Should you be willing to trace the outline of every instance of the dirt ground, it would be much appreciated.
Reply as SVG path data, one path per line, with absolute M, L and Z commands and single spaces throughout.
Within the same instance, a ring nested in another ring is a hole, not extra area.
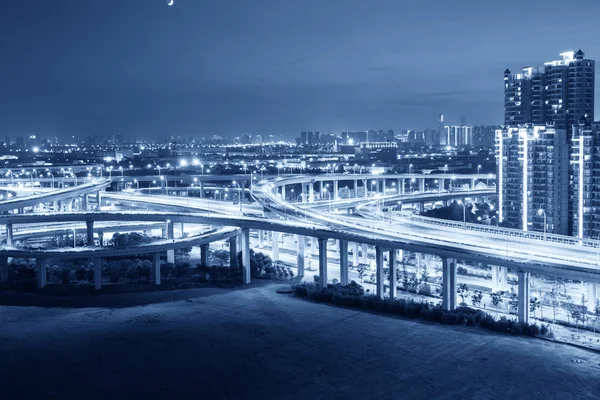
M 0 399 L 379 399 L 600 399 L 600 354 L 541 340 L 498 335 L 475 328 L 442 326 L 318 304 L 276 293 L 276 284 L 264 284 L 236 290 L 210 289 L 92 296 L 84 300 L 61 301 L 61 308 L 0 306 Z

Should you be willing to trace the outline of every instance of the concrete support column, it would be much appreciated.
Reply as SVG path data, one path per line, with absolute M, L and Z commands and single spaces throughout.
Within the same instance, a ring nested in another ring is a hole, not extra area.
M 500 287 L 500 267 L 498 266 L 492 265 L 491 268 L 491 292 L 495 292 L 499 291 Z
M 88 211 L 89 209 L 89 199 L 87 194 L 84 194 L 83 196 L 82 203 L 83 211 Z
M 324 238 L 318 238 L 319 256 L 319 282 L 323 288 L 327 285 L 327 245 L 328 239 Z
M 358 197 L 358 180 L 355 179 L 354 182 L 354 196 L 355 198 Z
M 249 229 L 244 227 L 241 231 L 240 240 L 241 244 L 242 260 L 242 276 L 244 284 L 249 284 L 251 281 L 250 258 L 250 244 Z
M 208 267 L 209 265 L 209 246 L 211 246 L 207 243 L 200 246 L 200 264 L 203 266 Z
M 0 283 L 8 282 L 8 261 L 6 257 L 0 257 Z
M 234 236 L 230 238 L 229 239 L 230 259 L 230 268 L 237 267 L 237 236 Z
M 364 192 L 364 197 L 367 198 L 368 196 L 368 181 L 366 180 L 362 180 Z
M 394 249 L 390 251 L 388 256 L 389 262 L 389 272 L 390 270 L 389 276 L 390 298 L 393 299 L 397 296 L 397 275 L 396 256 L 398 250 Z
M 402 179 L 398 181 L 401 181 L 400 185 L 401 189 L 401 194 L 405 194 L 405 179 Z
M 353 266 L 355 266 L 355 267 L 359 265 L 359 247 L 358 243 L 354 243 L 353 250 Z
M 6 243 L 8 246 L 12 246 L 14 245 L 13 234 L 13 227 L 12 223 L 8 223 L 10 224 L 6 224 L 6 236 L 7 238 Z
M 183 237 L 184 235 L 184 224 L 182 221 L 180 224 L 180 237 Z
M 333 183 L 333 199 L 336 200 L 339 198 L 339 182 L 338 180 L 334 180 Z
M 45 287 L 47 283 L 47 278 L 46 265 L 44 260 L 40 259 L 36 259 L 37 273 L 38 288 L 41 289 Z
M 443 309 L 448 311 L 456 309 L 456 298 L 457 294 L 456 289 L 456 259 L 442 257 L 442 271 L 443 275 L 442 294 L 442 305 Z
M 279 232 L 272 231 L 272 236 L 272 257 L 271 257 L 273 261 L 279 261 L 279 239 L 280 235 Z
M 86 242 L 87 246 L 93 246 L 94 244 L 94 221 L 90 220 L 86 220 L 86 234 L 87 232 L 86 238 L 87 236 Z
M 348 242 L 344 240 L 339 240 L 340 264 L 340 283 L 344 286 L 348 284 L 349 277 L 348 276 Z
M 156 286 L 161 284 L 161 275 L 160 266 L 161 268 L 160 253 L 155 251 L 154 256 L 154 276 Z
M 445 186 L 446 179 L 439 179 L 439 190 L 440 192 L 445 190 L 446 188 L 445 189 L 446 184 Z
M 67 202 L 67 212 L 72 212 L 73 210 L 73 201 L 72 199 L 68 199 Z
M 171 240 L 174 239 L 174 232 L 173 223 L 169 220 L 168 219 L 165 223 L 165 231 L 167 238 Z M 174 251 L 175 250 L 167 250 L 167 262 L 169 263 L 173 263 L 175 262 Z
M 200 198 L 204 198 L 205 196 L 204 189 L 204 185 L 203 181 L 200 181 L 199 186 L 199 196 Z
M 364 264 L 368 264 L 368 245 L 363 243 L 362 246 L 362 254 L 363 262 Z
M 507 272 L 507 268 L 505 267 L 499 267 L 500 271 L 499 288 L 501 290 L 508 290 Z
M 301 197 L 302 203 L 306 203 L 307 201 L 306 185 L 307 184 L 303 183 L 301 185 Z
M 59 206 L 59 205 L 58 201 L 53 201 L 53 205 L 52 208 L 55 212 L 59 212 L 60 211 Z
M 259 248 L 264 248 L 264 239 L 265 241 L 264 234 L 264 230 L 260 229 L 259 231 L 258 229 L 258 236 L 259 244 Z
M 297 274 L 300 278 L 304 276 L 305 252 L 306 237 L 301 235 L 297 235 Z
M 102 289 L 101 288 L 101 258 L 95 258 L 93 259 L 94 271 L 94 285 L 96 290 Z
M 286 187 L 287 186 L 283 185 L 281 187 L 281 197 L 284 201 L 286 198 Z
M 382 194 L 383 196 L 385 193 L 385 179 L 384 179 L 377 181 L 377 189 L 378 193 Z
M 422 178 L 418 180 L 419 186 L 419 192 L 422 193 L 425 191 L 425 178 Z
M 587 283 L 587 304 L 588 312 L 589 312 L 593 313 L 595 310 L 599 292 L 598 287 L 600 285 L 593 283 Z M 1 259 L 0 262 L 2 261 Z
M 384 295 L 384 276 L 383 269 L 384 271 L 383 251 L 380 246 L 376 246 L 376 294 L 379 299 L 383 299 Z
M 529 323 L 530 301 L 530 287 L 529 282 L 530 274 L 526 272 L 518 272 L 518 321 L 521 323 Z
M 313 202 L 314 200 L 314 184 L 315 183 L 311 182 L 308 184 L 309 190 L 309 197 L 308 195 L 309 202 Z

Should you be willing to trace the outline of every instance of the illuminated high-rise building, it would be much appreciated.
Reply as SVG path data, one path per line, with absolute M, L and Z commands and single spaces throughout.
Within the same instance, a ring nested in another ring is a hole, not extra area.
M 523 230 L 567 234 L 571 231 L 569 224 L 569 149 L 566 139 L 566 130 L 542 125 L 524 124 L 522 125 L 505 127 L 496 131 L 497 185 L 497 189 L 500 221 L 511 227 Z
M 586 59 L 582 50 L 561 53 L 561 59 L 544 63 L 544 66 L 536 67 L 529 66 L 522 68 L 521 73 L 512 74 L 508 69 L 504 72 L 505 98 L 505 125 L 534 124 L 552 124 L 557 129 L 566 129 L 569 137 L 571 127 L 577 124 L 582 117 L 592 121 L 594 117 L 595 60 Z

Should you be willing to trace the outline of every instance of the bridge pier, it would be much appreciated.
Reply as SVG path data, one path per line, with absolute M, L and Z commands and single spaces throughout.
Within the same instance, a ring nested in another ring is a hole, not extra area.
M 8 282 L 8 259 L 5 257 L 0 257 L 0 283 Z
M 384 272 L 383 274 L 384 264 L 383 266 L 384 261 L 383 258 L 384 252 L 380 246 L 376 246 L 376 294 L 379 299 L 383 299 L 384 295 Z
M 89 204 L 88 195 L 84 193 L 82 201 L 83 199 L 82 205 L 83 211 L 88 211 L 89 209 Z
M 165 228 L 166 238 L 170 240 L 174 240 L 174 231 L 173 224 L 170 220 L 166 220 L 165 223 Z M 174 263 L 175 260 L 174 255 L 174 250 L 167 250 L 167 262 L 170 263 Z
M 359 265 L 359 244 L 355 242 L 353 245 L 353 266 L 355 267 Z
M 368 264 L 368 245 L 363 243 L 362 246 L 362 254 L 363 262 L 364 264 Z
M 328 282 L 327 275 L 327 245 L 328 239 L 318 237 L 319 257 L 319 282 L 322 287 L 326 287 Z
M 358 196 L 358 180 L 355 179 L 353 182 L 354 186 L 353 185 L 354 191 L 354 198 L 357 198 Z
M 92 220 L 87 220 L 86 223 L 86 235 L 87 239 L 86 242 L 87 246 L 93 246 L 94 244 L 94 221 Z
M 308 200 L 309 202 L 313 202 L 314 200 L 314 183 L 312 182 L 311 181 L 308 185 L 309 189 L 309 193 Z
M 201 198 L 201 199 L 205 197 L 204 189 L 204 185 L 203 181 L 200 181 L 199 186 L 199 198 Z
M 442 271 L 443 275 L 442 280 L 443 281 L 442 288 L 442 309 L 449 311 L 456 309 L 456 298 L 457 294 L 456 289 L 456 259 L 442 257 Z
M 344 286 L 348 284 L 348 242 L 345 240 L 339 240 L 340 267 L 340 283 Z
M 201 266 L 209 267 L 209 248 L 210 244 L 206 243 L 207 244 L 202 244 L 200 247 L 200 262 Z
M 598 296 L 598 291 L 599 293 L 598 286 L 600 285 L 593 283 L 587 283 L 587 304 L 588 312 L 594 312 L 596 308 Z
M 396 260 L 397 250 L 392 248 L 389 253 L 388 259 L 389 259 L 389 276 L 390 298 L 395 300 L 397 293 L 397 266 Z
M 338 180 L 334 180 L 333 183 L 333 200 L 337 200 L 339 197 L 339 182 Z
M 307 201 L 306 189 L 306 185 L 305 183 L 301 183 L 301 197 L 302 203 L 306 203 Z M 294 199 L 293 199 L 294 201 L 296 200 Z
M 362 181 L 363 185 L 364 193 L 364 198 L 367 198 L 368 196 L 368 181 L 363 179 Z
M 161 284 L 161 267 L 160 252 L 155 252 L 154 255 L 154 276 L 156 286 Z
M 259 248 L 262 249 L 264 248 L 264 240 L 265 242 L 264 233 L 265 233 L 264 230 L 260 229 L 258 230 L 258 234 Z
M 279 261 L 279 232 L 272 231 L 272 260 L 275 261 Z
M 242 228 L 240 236 L 241 247 L 242 259 L 242 278 L 244 284 L 249 284 L 251 281 L 250 258 L 250 245 L 249 228 Z
M 96 198 L 97 208 L 99 211 L 101 208 L 101 193 L 99 190 L 96 194 Z
M 297 235 L 297 276 L 302 277 L 304 276 L 305 252 L 306 237 L 301 235 Z
M 425 191 L 425 178 L 420 178 L 418 181 L 419 188 L 419 192 L 422 193 Z
M 282 185 L 280 186 L 281 190 L 281 198 L 284 200 L 286 200 L 286 185 Z
M 12 246 L 14 245 L 13 234 L 13 227 L 12 223 L 8 223 L 10 224 L 6 224 L 6 234 L 7 240 L 6 238 L 6 243 L 8 246 Z
M 237 241 L 238 237 L 237 236 L 229 237 L 230 262 L 230 268 L 234 268 L 237 267 Z
M 37 274 L 38 288 L 39 289 L 41 289 L 45 287 L 47 283 L 47 276 L 46 265 L 43 259 L 36 259 Z
M 95 258 L 93 259 L 94 271 L 94 285 L 96 290 L 102 289 L 101 288 L 101 258 Z
M 529 323 L 530 301 L 530 285 L 529 283 L 530 273 L 526 272 L 518 272 L 518 321 L 521 323 Z

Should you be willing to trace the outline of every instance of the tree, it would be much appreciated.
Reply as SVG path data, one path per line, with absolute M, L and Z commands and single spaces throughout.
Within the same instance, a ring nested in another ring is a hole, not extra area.
M 554 286 L 554 284 L 549 293 L 550 303 L 550 305 L 553 310 L 553 323 L 556 323 L 556 316 L 559 306 L 560 308 L 559 293 Z
M 359 265 L 357 269 L 359 279 L 361 280 L 361 284 L 364 283 L 364 278 L 366 273 L 366 269 L 365 266 L 361 265 Z
M 458 295 L 460 296 L 462 300 L 460 304 L 460 305 L 465 307 L 468 305 L 465 301 L 465 299 L 469 297 L 469 289 L 467 284 L 463 283 L 462 283 L 458 285 L 457 290 Z
M 499 308 L 500 305 L 503 301 L 502 296 L 502 292 L 493 292 L 490 294 L 492 305 L 495 307 Z
M 587 304 L 587 299 L 585 295 L 586 294 L 582 294 L 581 299 L 581 316 L 580 314 L 579 319 L 582 323 L 583 328 L 584 327 L 587 320 L 587 311 L 588 313 Z
M 223 250 L 214 250 L 211 255 L 214 263 L 219 266 L 222 267 L 227 263 L 229 263 L 230 259 L 230 255 L 229 251 Z
M 475 290 L 472 295 L 471 297 L 472 305 L 478 307 L 481 303 L 483 295 L 482 291 L 478 290 Z
M 511 291 L 508 304 L 509 304 L 510 310 L 516 313 L 518 309 L 518 296 L 513 287 L 511 287 Z
M 406 291 L 407 289 L 408 291 L 410 281 L 409 279 L 406 263 L 403 262 L 402 265 L 402 285 Z
M 530 300 L 530 312 L 532 312 L 535 319 L 536 315 L 536 311 L 539 307 L 541 310 L 541 304 L 538 298 L 536 297 L 531 297 Z

